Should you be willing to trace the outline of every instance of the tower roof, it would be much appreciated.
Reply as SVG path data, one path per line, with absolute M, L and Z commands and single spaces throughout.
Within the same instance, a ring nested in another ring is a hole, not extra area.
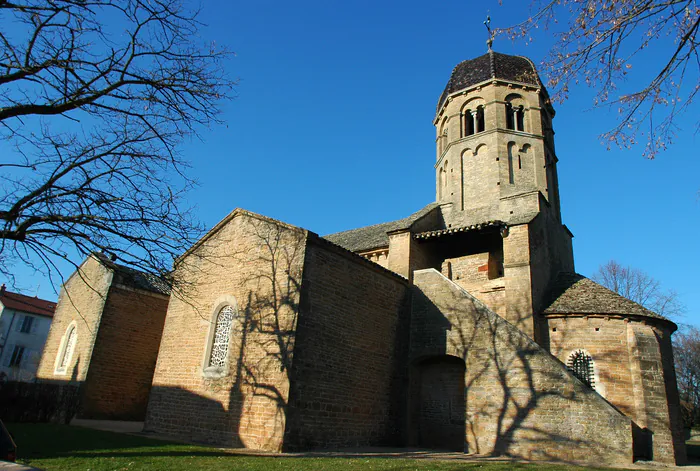
M 453 70 L 451 76 L 439 100 L 437 107 L 438 111 L 450 94 L 488 80 L 495 79 L 500 79 L 523 83 L 539 87 L 543 86 L 533 63 L 525 57 L 508 55 L 491 51 L 479 57 L 461 62 Z

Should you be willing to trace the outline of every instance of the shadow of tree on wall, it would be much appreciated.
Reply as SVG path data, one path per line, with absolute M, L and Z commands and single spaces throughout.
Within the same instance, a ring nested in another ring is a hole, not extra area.
M 267 439 L 262 448 L 268 449 L 274 440 L 280 440 L 274 448 L 281 448 L 281 434 L 285 429 L 291 366 L 299 308 L 299 301 L 301 286 L 301 272 L 306 238 L 303 231 L 253 219 L 251 223 L 251 233 L 259 248 L 257 264 L 261 269 L 247 275 L 244 284 L 251 287 L 243 312 L 245 312 L 242 339 L 235 363 L 237 368 L 236 381 L 231 392 L 231 402 L 244 402 L 243 389 L 247 390 L 254 398 L 264 398 L 275 407 L 274 417 L 267 419 L 272 421 L 277 432 Z M 257 419 L 254 409 L 255 401 L 248 401 L 248 410 L 242 410 L 249 421 Z M 256 426 L 262 428 L 263 423 Z M 239 430 L 242 425 L 239 420 Z
M 232 321 L 226 367 L 222 375 L 206 375 L 201 371 L 193 371 L 194 377 L 186 381 L 191 392 L 181 388 L 169 391 L 167 387 L 154 386 L 149 408 L 153 420 L 147 420 L 147 429 L 193 441 L 259 449 L 280 450 L 285 425 L 290 371 L 295 339 L 306 232 L 262 217 L 248 216 L 227 225 L 185 257 L 176 271 L 179 280 L 178 305 L 189 322 L 200 323 L 205 320 L 211 335 L 217 318 L 209 309 L 214 297 L 225 294 L 235 296 L 237 312 Z M 192 422 L 178 418 L 178 404 L 188 410 L 187 418 L 196 415 Z M 207 347 L 206 341 L 190 349 L 201 359 Z M 202 369 L 206 369 L 210 360 L 204 357 Z
M 430 356 L 450 355 L 462 359 L 467 368 L 464 380 L 467 413 L 465 419 L 465 452 L 493 456 L 505 456 L 518 459 L 541 459 L 572 463 L 609 463 L 612 456 L 606 439 L 615 439 L 599 432 L 595 424 L 586 424 L 582 420 L 588 406 L 610 408 L 606 417 L 600 416 L 600 427 L 612 426 L 618 431 L 624 429 L 625 420 L 630 434 L 629 421 L 615 411 L 595 392 L 572 375 L 563 364 L 506 321 L 490 311 L 479 301 L 443 277 L 438 299 L 429 285 L 427 293 L 417 286 L 414 290 L 413 315 L 411 338 L 411 361 Z M 631 460 L 631 445 L 628 451 L 622 443 L 620 449 L 619 461 Z

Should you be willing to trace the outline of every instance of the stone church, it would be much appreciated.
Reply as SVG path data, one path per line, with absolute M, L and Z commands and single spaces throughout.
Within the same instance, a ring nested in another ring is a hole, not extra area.
M 377 446 L 405 446 L 571 463 L 628 464 L 637 458 L 675 464 L 685 461 L 671 341 L 676 324 L 575 273 L 571 233 L 561 219 L 553 125 L 555 110 L 531 60 L 490 51 L 485 55 L 457 64 L 438 100 L 436 114 L 436 200 L 404 219 L 324 236 L 243 210 L 235 209 L 175 262 L 174 273 L 179 293 L 171 295 L 156 280 L 95 254 L 64 287 L 38 375 L 45 381 L 64 381 L 85 388 L 77 418 L 145 420 L 145 430 L 190 441 L 277 451 Z M 91 279 L 99 289 L 86 289 Z

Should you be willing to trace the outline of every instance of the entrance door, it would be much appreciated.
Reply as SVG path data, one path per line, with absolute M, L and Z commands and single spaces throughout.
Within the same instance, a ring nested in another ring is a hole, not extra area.
M 465 438 L 465 404 L 464 389 L 465 365 L 461 359 L 448 356 L 432 357 L 421 362 L 413 369 L 414 374 L 412 391 L 413 401 L 413 415 L 412 426 L 416 428 L 411 435 L 416 439 L 416 445 L 422 447 L 455 451 L 463 451 Z

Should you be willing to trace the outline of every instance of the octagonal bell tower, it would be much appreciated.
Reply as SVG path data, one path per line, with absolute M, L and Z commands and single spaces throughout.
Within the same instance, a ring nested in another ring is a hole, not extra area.
M 528 58 L 500 54 L 490 50 L 487 54 L 461 63 L 456 66 L 439 100 L 435 119 L 437 160 L 435 165 L 436 179 L 436 200 L 442 204 L 447 223 L 457 226 L 496 220 L 512 223 L 527 219 L 540 212 L 543 199 L 555 218 L 561 221 L 556 167 L 557 159 L 554 147 L 552 124 L 554 110 L 532 62 Z
M 495 53 L 489 45 L 489 51 L 482 56 L 459 63 L 453 70 L 449 80 L 439 99 L 434 124 L 436 128 L 436 196 L 446 231 L 457 232 L 487 227 L 500 227 L 501 238 L 488 238 L 487 230 L 480 240 L 475 234 L 472 241 L 458 242 L 456 238 L 449 248 L 439 248 L 446 256 L 443 265 L 452 266 L 456 281 L 535 340 L 541 340 L 539 314 L 545 305 L 550 285 L 559 273 L 574 271 L 572 235 L 562 223 L 557 175 L 557 157 L 554 144 L 552 123 L 555 113 L 547 93 L 532 62 L 528 58 Z M 457 273 L 456 268 L 474 262 L 476 256 L 485 258 L 488 252 L 488 281 L 478 286 L 468 281 L 470 274 Z

